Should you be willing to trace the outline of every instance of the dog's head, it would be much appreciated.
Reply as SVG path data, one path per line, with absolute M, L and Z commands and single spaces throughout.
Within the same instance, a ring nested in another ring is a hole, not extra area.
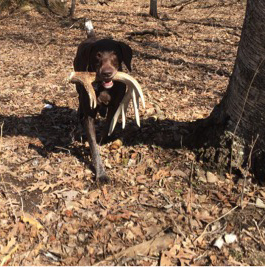
M 105 88 L 111 88 L 113 85 L 112 77 L 113 78 L 117 71 L 122 71 L 122 63 L 123 61 L 129 71 L 131 71 L 132 50 L 127 44 L 109 39 L 102 39 L 90 45 L 89 50 L 87 56 L 89 59 L 89 71 L 95 71 L 97 74 L 97 80 L 99 80 Z

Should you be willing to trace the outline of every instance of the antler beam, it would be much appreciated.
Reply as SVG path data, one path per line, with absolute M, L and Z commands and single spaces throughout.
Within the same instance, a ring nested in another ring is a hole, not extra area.
M 130 75 L 123 72 L 117 72 L 113 79 L 122 82 L 127 85 L 128 88 L 117 110 L 112 119 L 108 134 L 109 136 L 113 132 L 119 117 L 122 113 L 122 128 L 124 128 L 126 123 L 126 113 L 130 100 L 132 99 L 137 124 L 140 128 L 139 105 L 139 98 L 141 98 L 142 104 L 145 109 L 145 103 L 143 93 L 141 87 L 137 81 Z M 95 109 L 97 102 L 95 92 L 92 83 L 96 78 L 96 73 L 92 72 L 72 72 L 69 78 L 69 81 L 74 83 L 78 82 L 83 84 L 89 95 L 90 99 L 90 107 Z
M 94 82 L 96 77 L 96 73 L 94 72 L 72 72 L 69 77 L 69 81 L 73 83 L 81 83 L 85 88 L 89 96 L 90 102 L 90 106 L 92 109 L 97 107 L 97 99 L 94 88 L 93 89 L 92 82 Z

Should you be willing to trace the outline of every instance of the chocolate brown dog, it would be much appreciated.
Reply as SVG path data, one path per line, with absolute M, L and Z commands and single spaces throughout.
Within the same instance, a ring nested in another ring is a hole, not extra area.
M 112 80 L 117 71 L 122 71 L 122 61 L 130 72 L 131 71 L 132 49 L 125 43 L 109 39 L 104 39 L 98 40 L 95 36 L 92 24 L 89 24 L 87 31 L 88 38 L 79 45 L 76 56 L 74 60 L 74 70 L 77 72 L 82 72 L 86 71 L 91 72 L 96 72 L 97 77 L 97 81 L 94 87 L 97 99 L 97 104 L 96 108 L 91 108 L 89 96 L 83 85 L 80 83 L 76 83 L 76 88 L 79 95 L 79 113 L 82 124 L 85 128 L 91 152 L 92 159 L 96 174 L 96 182 L 105 183 L 109 182 L 109 179 L 105 172 L 104 165 L 103 165 L 97 145 L 95 127 L 95 119 L 98 112 L 99 112 L 101 116 L 106 116 L 106 126 L 101 138 L 101 142 L 105 141 L 107 136 L 111 121 L 124 96 L 126 89 L 126 84 Z

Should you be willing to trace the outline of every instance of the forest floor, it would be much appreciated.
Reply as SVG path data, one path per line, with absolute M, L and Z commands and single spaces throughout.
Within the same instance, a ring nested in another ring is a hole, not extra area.
M 195 1 L 186 6 L 172 5 L 173 1 L 158 1 L 159 20 L 148 16 L 149 6 L 143 0 L 123 1 L 114 0 L 103 6 L 92 1 L 85 4 L 77 3 L 76 21 L 52 15 L 48 12 L 42 13 L 29 6 L 9 14 L 2 13 L 0 19 L 0 77 L 1 81 L 0 110 L 0 265 L 265 265 L 265 190 L 246 176 L 245 183 L 242 174 L 218 173 L 205 169 L 203 161 L 197 161 L 193 152 L 174 144 L 174 137 L 185 123 L 207 117 L 224 94 L 232 71 L 241 32 L 245 9 L 245 1 Z M 81 137 L 77 116 L 78 99 L 74 85 L 68 83 L 67 78 L 73 69 L 72 64 L 78 44 L 85 38 L 81 17 L 92 19 L 98 37 L 112 37 L 130 45 L 134 53 L 132 74 L 142 86 L 146 102 L 145 111 L 141 106 L 141 129 L 136 126 L 132 110 L 129 110 L 126 128 L 122 131 L 120 123 L 116 128 L 110 142 L 100 147 L 102 158 L 113 183 L 95 190 L 88 143 Z M 132 34 L 146 30 L 150 30 L 149 34 Z

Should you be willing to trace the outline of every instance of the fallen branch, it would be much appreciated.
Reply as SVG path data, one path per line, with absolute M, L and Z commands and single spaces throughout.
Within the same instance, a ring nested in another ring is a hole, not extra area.
M 149 241 L 147 241 L 124 250 L 114 255 L 107 257 L 106 259 L 95 264 L 95 266 L 98 266 L 109 265 L 111 261 L 115 261 L 119 260 L 124 257 L 129 258 L 133 258 L 138 255 L 142 256 L 146 256 L 158 253 L 171 247 L 174 243 L 175 239 L 175 235 L 173 234 L 165 234 L 167 235 L 160 236 Z
M 133 36 L 139 35 L 141 36 L 149 34 L 152 35 L 156 36 L 160 36 L 167 37 L 172 35 L 168 32 L 163 31 L 154 29 L 152 30 L 147 30 L 139 31 L 135 31 L 127 33 L 126 34 L 126 35 Z

